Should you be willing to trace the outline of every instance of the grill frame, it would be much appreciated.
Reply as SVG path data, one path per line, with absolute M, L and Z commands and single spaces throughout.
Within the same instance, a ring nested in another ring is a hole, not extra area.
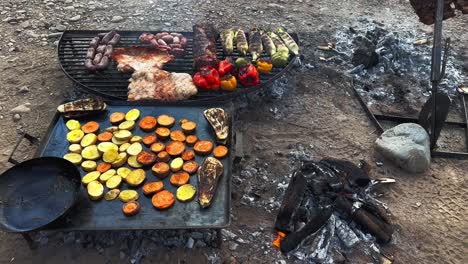
M 112 60 L 107 70 L 99 72 L 91 73 L 84 67 L 84 63 L 89 43 L 93 37 L 100 33 L 108 31 L 102 30 L 67 30 L 61 36 L 57 48 L 57 54 L 60 66 L 65 75 L 74 82 L 76 86 L 91 94 L 110 100 L 127 100 L 128 83 L 131 73 L 121 73 L 117 71 L 116 63 Z M 261 81 L 259 85 L 251 87 L 245 87 L 239 86 L 234 92 L 220 91 L 207 91 L 199 90 L 198 94 L 184 101 L 227 101 L 242 95 L 260 90 L 260 89 L 269 85 L 292 69 L 296 56 L 290 55 L 289 62 L 287 66 L 283 68 L 274 68 L 272 72 L 268 75 L 262 74 L 259 76 Z M 192 68 L 193 60 L 192 54 L 193 42 L 193 32 L 178 32 L 187 37 L 188 42 L 185 56 L 167 64 L 163 69 L 168 71 L 195 74 Z M 133 46 L 151 46 L 148 44 L 139 42 L 138 37 L 144 32 L 157 33 L 161 31 L 126 31 L 117 31 L 121 36 L 121 41 L 114 48 L 128 47 Z M 221 42 L 217 40 L 217 52 L 218 58 L 224 58 Z M 294 33 L 289 34 L 299 43 L 298 35 Z M 235 59 L 239 56 L 235 48 L 232 58 Z M 264 52 L 259 58 L 264 58 L 269 56 Z

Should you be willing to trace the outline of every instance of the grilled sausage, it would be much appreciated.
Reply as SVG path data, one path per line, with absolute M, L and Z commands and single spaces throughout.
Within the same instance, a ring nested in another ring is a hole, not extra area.
M 109 61 L 109 57 L 105 56 L 103 56 L 100 62 L 96 65 L 95 66 L 97 70 L 102 70 L 107 68 L 109 64 L 110 60 Z
M 104 35 L 104 36 L 101 41 L 102 44 L 106 44 L 113 38 L 116 33 L 117 32 L 113 30 L 111 31 Z
M 154 38 L 150 40 L 150 42 L 154 47 L 158 48 L 159 46 L 159 45 L 156 39 Z
M 93 63 L 92 59 L 87 59 L 85 62 L 85 66 L 88 70 L 93 71 L 97 70 L 96 69 L 96 67 Z
M 94 37 L 91 41 L 89 45 L 91 47 L 95 48 L 99 45 L 100 39 L 99 37 Z
M 89 59 L 93 59 L 95 55 L 96 49 L 93 47 L 89 47 L 87 53 L 86 58 Z
M 110 57 L 113 51 L 113 46 L 111 45 L 107 45 L 104 52 L 104 56 Z
M 113 37 L 108 43 L 108 44 L 113 46 L 119 43 L 119 42 L 121 38 L 121 36 L 120 35 L 116 33 Z
M 105 49 L 106 49 L 106 45 L 99 45 L 96 50 L 97 53 L 104 53 Z
M 180 44 L 170 44 L 168 45 L 172 48 L 177 48 L 182 49 L 182 45 Z
M 147 42 L 151 41 L 154 37 L 154 35 L 149 33 L 143 33 L 139 36 L 139 40 L 142 42 Z
M 180 39 L 177 35 L 176 37 L 173 37 L 173 44 L 180 44 Z
M 158 39 L 157 41 L 160 46 L 167 46 L 167 43 L 162 39 Z
M 177 57 L 183 57 L 185 54 L 185 50 L 180 48 L 172 48 L 171 52 L 172 54 L 173 55 Z
M 186 37 L 182 37 L 180 40 L 180 44 L 183 45 L 181 46 L 185 48 L 187 44 L 187 38 Z
M 173 36 L 169 35 L 164 35 L 161 39 L 167 43 L 168 44 L 174 43 L 173 42 Z
M 93 60 L 93 64 L 96 65 L 100 63 L 102 59 L 103 55 L 102 53 L 97 53 L 94 58 Z

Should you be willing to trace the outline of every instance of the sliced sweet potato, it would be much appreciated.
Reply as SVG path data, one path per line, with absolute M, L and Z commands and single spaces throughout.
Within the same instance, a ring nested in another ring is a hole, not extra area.
M 198 141 L 198 137 L 194 135 L 188 135 L 186 138 L 186 143 L 188 146 L 192 146 Z
M 153 143 L 150 147 L 151 151 L 155 153 L 158 153 L 165 150 L 165 146 L 164 143 L 160 142 L 157 142 Z
M 98 123 L 94 121 L 90 121 L 82 126 L 81 129 L 85 134 L 94 133 L 96 133 L 99 129 L 99 125 Z
M 211 153 L 213 149 L 213 144 L 211 141 L 205 140 L 200 140 L 195 143 L 194 148 L 195 152 L 199 155 L 207 155 Z
M 163 190 L 164 186 L 163 182 L 161 181 L 152 181 L 154 182 L 149 182 L 145 184 L 144 185 L 142 188 L 144 195 L 151 195 Z
M 175 173 L 170 177 L 170 183 L 175 186 L 181 186 L 188 183 L 190 178 L 190 176 L 187 172 L 183 171 Z
M 159 162 L 155 164 L 154 164 L 152 168 L 152 171 L 154 175 L 160 178 L 164 178 L 167 177 L 170 172 L 170 167 L 167 163 L 163 162 Z
M 170 129 L 169 129 L 165 127 L 158 127 L 155 132 L 158 138 L 163 140 L 169 138 L 170 134 Z
M 186 161 L 193 160 L 195 157 L 195 152 L 192 150 L 185 150 L 187 151 L 183 152 L 181 156 L 184 161 Z
M 142 118 L 139 123 L 139 127 L 144 131 L 148 132 L 153 130 L 156 128 L 157 122 L 156 118 L 155 118 L 151 116 L 146 116 Z
M 140 210 L 141 209 L 141 205 L 136 201 L 131 201 L 126 203 L 125 203 L 122 208 L 123 214 L 126 216 L 133 216 L 137 214 Z
M 154 153 L 146 151 L 141 151 L 137 156 L 137 161 L 141 164 L 145 166 L 147 166 L 153 164 L 156 160 L 156 156 Z
M 185 144 L 179 141 L 172 141 L 166 146 L 166 150 L 169 155 L 174 156 L 178 156 L 182 154 L 185 150 Z
M 175 118 L 171 116 L 165 114 L 158 116 L 157 121 L 157 122 L 160 126 L 167 127 L 171 127 L 173 126 L 175 122 Z
M 125 120 L 125 113 L 119 112 L 115 112 L 111 114 L 109 118 L 110 119 L 110 123 L 113 124 L 117 124 Z
M 142 141 L 146 146 L 150 146 L 151 145 L 157 141 L 157 136 L 154 134 L 148 134 L 143 137 Z
M 187 121 L 183 123 L 182 122 L 181 127 L 184 133 L 189 134 L 193 134 L 195 131 L 197 124 L 195 122 L 191 121 Z
M 103 163 L 98 164 L 96 170 L 100 172 L 101 173 L 103 173 L 109 170 L 110 168 L 111 170 L 111 164 L 106 162 L 101 162 Z
M 162 151 L 157 154 L 157 156 L 156 161 L 161 162 L 167 162 L 171 159 L 170 158 L 169 154 L 165 151 Z
M 171 132 L 170 135 L 171 140 L 176 141 L 184 142 L 186 139 L 186 137 L 184 133 L 180 130 L 175 130 Z
M 97 137 L 98 141 L 103 142 L 108 142 L 112 140 L 113 134 L 111 133 L 112 132 L 106 131 L 102 133 L 100 133 Z
M 198 163 L 196 161 L 192 160 L 185 162 L 182 167 L 183 171 L 188 172 L 186 173 L 192 174 L 196 173 L 199 167 Z
M 174 200 L 174 196 L 170 191 L 166 190 L 162 190 L 154 195 L 152 198 L 152 205 L 156 208 L 162 210 L 162 209 L 166 209 L 170 207 L 174 204 L 175 198 Z
M 226 146 L 220 145 L 215 148 L 214 147 L 213 153 L 214 157 L 215 157 L 220 159 L 225 157 L 228 153 L 228 148 Z

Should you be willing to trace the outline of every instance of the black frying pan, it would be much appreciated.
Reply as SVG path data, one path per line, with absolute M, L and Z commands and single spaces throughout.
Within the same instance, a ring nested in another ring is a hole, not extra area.
M 61 216 L 74 204 L 78 197 L 80 186 L 81 177 L 79 172 L 75 165 L 64 159 L 55 157 L 41 157 L 25 161 L 14 166 L 3 173 L 0 177 L 0 228 L 12 232 L 26 232 L 40 228 L 52 222 Z

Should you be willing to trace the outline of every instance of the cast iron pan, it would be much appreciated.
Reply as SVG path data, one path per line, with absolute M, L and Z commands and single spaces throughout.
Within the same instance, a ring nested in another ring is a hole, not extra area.
M 0 176 L 0 228 L 6 231 L 13 232 L 25 232 L 38 229 L 52 222 L 61 216 L 74 204 L 77 199 L 80 188 L 80 182 L 81 178 L 78 169 L 71 163 L 65 159 L 54 157 L 41 157 L 22 162 L 9 169 Z M 16 163 L 16 161 L 10 159 L 10 162 Z

